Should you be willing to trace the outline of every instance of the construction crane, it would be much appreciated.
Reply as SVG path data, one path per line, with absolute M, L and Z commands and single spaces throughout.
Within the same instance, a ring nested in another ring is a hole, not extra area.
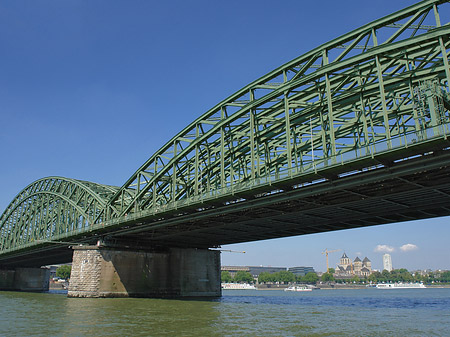
M 334 252 L 340 251 L 340 249 L 330 250 L 329 250 L 326 248 L 324 252 L 321 253 L 326 255 L 326 261 L 327 267 L 326 271 L 328 274 L 329 269 L 328 254 Z

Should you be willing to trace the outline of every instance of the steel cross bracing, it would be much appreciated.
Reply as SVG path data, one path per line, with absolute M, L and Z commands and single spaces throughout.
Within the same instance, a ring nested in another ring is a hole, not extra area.
M 49 177 L 35 181 L 19 193 L 0 217 L 0 250 L 5 252 L 18 247 L 25 247 L 43 243 L 48 240 L 58 240 L 84 232 L 93 224 L 105 221 L 103 210 L 106 206 L 107 202 L 118 189 L 118 187 L 107 186 L 84 181 L 57 177 Z
M 168 213 L 188 218 L 205 216 L 219 207 L 243 203 L 269 195 L 283 195 L 313 188 L 311 184 L 378 169 L 391 162 L 436 150 L 436 140 L 446 140 L 449 133 L 449 97 L 450 70 L 449 66 L 450 32 L 449 17 L 441 14 L 450 12 L 448 1 L 426 0 L 364 26 L 327 43 L 289 62 L 246 86 L 195 120 L 153 155 L 119 188 L 63 178 L 47 178 L 39 180 L 25 188 L 11 203 L 0 218 L 0 255 L 40 244 L 46 240 L 53 241 L 76 237 L 80 240 L 88 240 L 90 233 L 101 234 L 113 229 L 120 234 L 139 230 L 140 219 L 153 218 L 161 222 Z M 266 205 L 249 213 L 248 217 L 267 213 L 284 213 L 275 206 Z M 232 242 L 233 232 L 245 231 L 245 221 L 231 231 L 218 225 L 217 230 L 231 238 L 222 242 Z M 298 227 L 295 221 L 286 217 L 280 219 L 285 225 L 285 233 L 294 233 L 290 228 Z M 209 224 L 207 220 L 202 224 L 192 223 L 191 228 L 194 232 Z M 165 230 L 169 237 L 174 229 L 161 226 L 161 238 Z M 314 200 L 303 199 L 302 204 L 315 204 Z M 323 223 L 323 230 L 337 228 Z M 260 224 L 263 233 L 268 225 Z M 281 229 L 277 236 L 284 235 Z

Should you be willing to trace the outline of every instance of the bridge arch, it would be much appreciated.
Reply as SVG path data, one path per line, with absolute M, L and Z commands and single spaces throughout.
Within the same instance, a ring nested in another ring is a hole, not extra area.
M 46 177 L 38 180 L 25 187 L 12 201 L 0 217 L 0 251 L 7 252 L 16 248 L 35 244 L 41 241 L 49 241 L 61 239 L 67 236 L 88 230 L 90 226 L 105 221 L 105 209 L 108 199 L 117 191 L 117 187 L 102 185 L 85 181 L 59 177 Z
M 366 169 L 375 164 L 367 159 L 399 147 L 413 147 L 448 133 L 450 72 L 448 59 L 450 26 L 440 24 L 439 7 L 448 5 L 446 1 L 426 0 L 364 26 L 318 47 L 276 69 L 238 91 L 205 113 L 170 140 L 137 170 L 111 199 L 108 206 L 108 217 L 119 217 L 135 212 L 182 206 L 186 204 L 199 205 L 206 199 L 213 200 L 212 204 L 233 202 L 240 198 L 250 199 L 265 193 L 271 193 L 276 188 L 289 189 L 316 179 L 344 173 L 338 167 L 346 161 L 358 161 L 354 169 Z

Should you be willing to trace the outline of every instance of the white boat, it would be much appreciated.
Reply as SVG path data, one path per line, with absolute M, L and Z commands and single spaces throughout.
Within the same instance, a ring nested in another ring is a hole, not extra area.
M 310 288 L 306 286 L 289 286 L 289 287 L 284 289 L 284 291 L 293 291 L 298 292 L 302 291 L 300 292 L 307 291 L 312 291 L 312 288 Z
M 222 283 L 221 285 L 222 289 L 227 290 L 256 290 L 256 287 L 253 285 L 246 283 Z
M 422 283 L 379 283 L 381 284 L 377 284 L 376 287 L 378 289 L 414 289 L 418 288 L 422 289 L 427 287 Z

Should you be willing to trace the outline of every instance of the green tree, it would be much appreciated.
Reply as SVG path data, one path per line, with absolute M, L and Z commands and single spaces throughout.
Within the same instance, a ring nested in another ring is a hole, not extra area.
M 235 282 L 240 283 L 253 283 L 254 281 L 253 277 L 252 276 L 249 272 L 242 271 L 238 271 L 235 276 L 234 279 Z
M 449 281 L 450 283 L 450 271 L 446 271 L 442 273 L 441 274 L 439 278 L 439 281 L 448 283 Z
M 292 272 L 286 271 L 280 271 L 278 276 L 279 278 L 279 282 L 286 283 L 295 282 L 295 276 Z
M 226 283 L 230 283 L 234 280 L 233 279 L 229 271 L 222 271 L 221 274 L 221 282 Z
M 360 283 L 360 278 L 356 275 L 355 275 L 351 278 L 351 282 L 356 283 Z
M 70 278 L 71 270 L 71 266 L 67 265 L 62 265 L 56 269 L 56 276 L 62 278 L 62 279 L 66 279 Z
M 313 284 L 317 283 L 317 282 L 319 278 L 316 273 L 312 272 L 309 272 L 302 278 L 302 282 L 309 284 Z
M 401 269 L 399 272 L 399 277 L 400 275 L 401 282 L 412 282 L 414 281 L 414 277 L 412 275 L 409 271 L 405 269 Z
M 413 275 L 414 281 L 415 282 L 423 282 L 425 281 L 423 276 L 419 273 L 417 272 Z
M 321 277 L 321 280 L 324 282 L 330 282 L 335 280 L 332 274 L 328 273 L 323 273 Z
M 396 269 L 391 271 L 389 276 L 388 281 L 393 282 L 413 282 L 414 278 L 408 270 L 404 268 L 399 268 L 401 269 Z
M 270 274 L 271 275 L 271 279 L 272 281 L 270 282 L 280 282 L 280 276 L 279 272 L 275 272 Z
M 271 274 L 267 272 L 263 272 L 259 274 L 258 278 L 258 282 L 261 283 L 266 283 L 273 282 L 272 280 L 273 278 Z
M 386 282 L 391 281 L 391 274 L 388 270 L 384 269 L 381 274 L 382 278 L 382 281 Z
M 333 268 L 328 268 L 328 271 L 327 272 L 332 275 L 335 273 L 335 269 Z
M 377 277 L 377 273 L 381 275 L 381 273 L 377 272 L 373 272 L 375 273 L 370 274 L 368 278 L 368 281 L 373 283 L 377 283 L 378 281 Z

